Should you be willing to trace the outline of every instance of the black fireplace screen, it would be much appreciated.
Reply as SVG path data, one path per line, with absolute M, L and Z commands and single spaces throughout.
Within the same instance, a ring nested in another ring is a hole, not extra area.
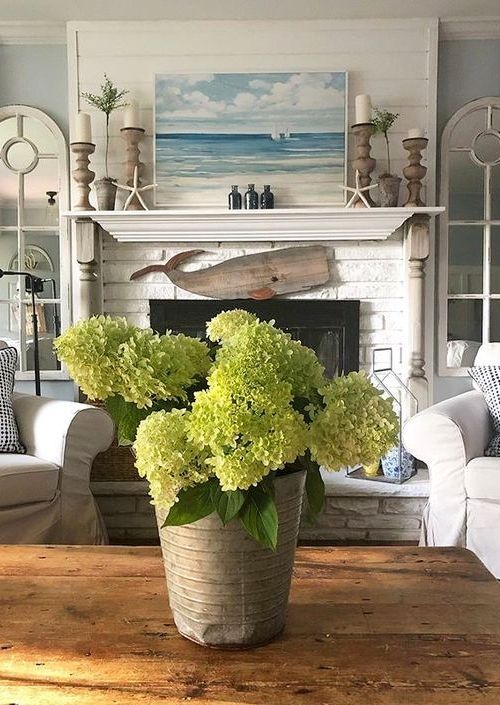
M 156 332 L 163 333 L 167 330 L 204 338 L 206 322 L 222 311 L 238 308 L 256 313 L 261 320 L 275 320 L 276 325 L 290 333 L 293 338 L 298 339 L 305 345 L 315 350 L 329 377 L 336 376 L 359 370 L 359 301 L 335 301 L 275 299 L 264 301 L 238 300 L 150 300 L 150 325 Z

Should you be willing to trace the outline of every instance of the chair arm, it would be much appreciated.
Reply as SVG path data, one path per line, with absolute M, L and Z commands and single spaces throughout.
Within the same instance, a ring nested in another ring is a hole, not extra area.
M 403 430 L 403 444 L 413 455 L 428 464 L 430 479 L 430 491 L 429 504 L 424 515 L 424 528 L 422 541 L 425 545 L 464 546 L 466 539 L 466 509 L 465 470 L 467 464 L 472 458 L 482 456 L 492 434 L 492 424 L 489 412 L 482 394 L 476 391 L 471 391 L 437 404 L 411 418 L 406 424 Z
M 90 474 L 93 461 L 97 454 L 106 450 L 112 443 L 114 436 L 114 425 L 110 417 L 104 410 L 88 405 L 27 395 L 15 394 L 13 400 L 14 411 L 21 438 L 29 454 L 56 464 L 61 468 L 59 483 L 61 510 L 59 526 L 59 536 L 54 536 L 54 542 L 72 544 L 99 543 L 106 541 L 106 530 L 90 489 Z
M 114 434 L 114 425 L 108 414 L 103 410 L 89 405 L 22 394 L 14 394 L 13 399 L 14 413 L 19 430 L 20 438 L 29 454 L 63 467 L 70 443 L 78 440 L 79 452 L 83 455 L 93 459 L 97 454 L 106 450 L 112 442 Z
M 470 391 L 434 405 L 413 417 L 407 422 L 403 430 L 403 441 L 406 448 L 416 457 L 425 462 L 431 469 L 436 463 L 447 462 L 463 469 L 471 459 L 482 456 L 492 436 L 493 431 L 491 418 L 482 393 L 477 391 Z

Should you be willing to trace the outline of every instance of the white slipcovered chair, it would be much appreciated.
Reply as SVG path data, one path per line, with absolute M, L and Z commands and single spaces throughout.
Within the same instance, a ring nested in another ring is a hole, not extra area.
M 109 447 L 114 437 L 114 423 L 105 411 L 88 405 L 22 394 L 14 394 L 13 405 L 21 441 L 26 449 L 26 454 L 0 453 L 0 544 L 29 543 L 99 544 L 107 542 L 107 533 L 97 506 L 90 490 L 90 471 L 95 456 Z
M 407 422 L 403 431 L 403 443 L 413 455 L 428 464 L 430 479 L 430 496 L 424 512 L 422 533 L 420 544 L 427 546 L 461 546 L 472 550 L 496 577 L 500 577 L 500 457 L 485 457 L 485 450 L 493 435 L 492 421 L 482 393 L 476 389 L 439 403 L 416 415 Z M 500 343 L 492 343 L 480 347 L 474 365 L 500 365 Z

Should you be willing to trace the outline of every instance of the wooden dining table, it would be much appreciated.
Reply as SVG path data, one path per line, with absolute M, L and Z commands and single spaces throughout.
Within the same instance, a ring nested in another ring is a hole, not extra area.
M 471 552 L 456 548 L 379 547 L 301 547 L 297 553 L 286 628 L 272 644 L 246 651 L 223 651 L 197 646 L 177 634 L 170 612 L 160 550 L 155 547 L 0 546 L 0 705 L 202 705 L 475 705 L 500 705 L 500 585 Z

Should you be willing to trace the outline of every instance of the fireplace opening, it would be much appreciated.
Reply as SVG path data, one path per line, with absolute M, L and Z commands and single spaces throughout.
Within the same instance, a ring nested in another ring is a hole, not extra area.
M 329 377 L 339 376 L 359 369 L 359 301 L 340 301 L 275 299 L 264 301 L 242 300 L 210 300 L 150 300 L 150 324 L 153 330 L 161 334 L 169 330 L 173 332 L 204 338 L 206 322 L 222 311 L 240 308 L 257 314 L 261 320 L 274 320 L 277 326 L 289 332 L 292 337 L 299 340 L 305 345 L 315 350 Z

